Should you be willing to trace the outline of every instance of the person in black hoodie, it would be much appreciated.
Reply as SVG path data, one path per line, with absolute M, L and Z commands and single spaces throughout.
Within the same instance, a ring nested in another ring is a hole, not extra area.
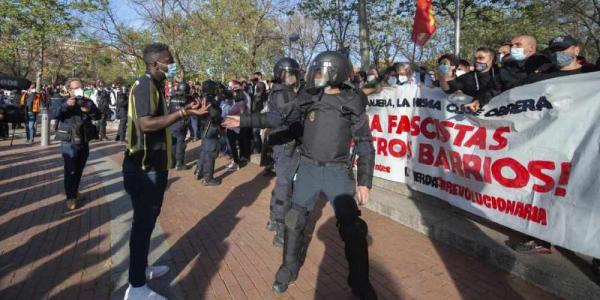
M 446 81 L 442 79 L 446 78 L 440 76 L 440 87 L 447 93 L 454 93 L 460 90 L 463 93 L 474 98 L 472 102 L 465 106 L 473 111 L 479 110 L 480 106 L 487 104 L 492 97 L 500 93 L 501 89 L 498 75 L 499 71 L 495 63 L 495 51 L 486 47 L 481 47 L 476 50 L 475 55 L 475 71 L 470 72 L 463 75 L 452 80 Z
M 64 183 L 67 199 L 67 209 L 72 210 L 76 209 L 78 204 L 82 199 L 78 191 L 83 171 L 89 155 L 89 144 L 90 140 L 99 138 L 97 128 L 92 124 L 92 120 L 99 120 L 102 114 L 90 99 L 83 97 L 82 81 L 75 79 L 71 79 L 68 83 L 69 98 L 62 102 L 53 103 L 51 110 L 51 117 L 60 122 L 59 126 L 55 139 L 61 141 L 62 154 L 64 161 Z

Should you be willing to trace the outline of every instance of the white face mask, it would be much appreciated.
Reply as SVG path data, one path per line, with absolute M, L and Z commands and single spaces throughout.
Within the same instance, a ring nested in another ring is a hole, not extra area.
M 367 78 L 367 82 L 369 82 L 375 80 L 376 80 L 376 76 L 374 75 L 368 75 Z
M 82 97 L 84 96 L 84 92 L 83 89 L 79 88 L 77 89 L 75 89 L 74 92 L 75 97 Z
M 459 77 L 467 73 L 468 72 L 466 72 L 462 70 L 457 70 L 456 72 L 456 76 Z
M 401 76 L 398 76 L 398 82 L 400 83 L 404 83 L 408 81 L 408 77 L 403 75 L 399 75 Z

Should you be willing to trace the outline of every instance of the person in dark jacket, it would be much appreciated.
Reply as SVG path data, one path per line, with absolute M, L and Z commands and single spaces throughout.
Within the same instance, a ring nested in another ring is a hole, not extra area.
M 115 140 L 125 142 L 126 138 L 127 121 L 128 101 L 128 87 L 124 85 L 120 87 L 117 93 L 117 117 L 119 120 L 119 125 L 117 133 Z
M 90 140 L 98 138 L 97 128 L 92 124 L 92 120 L 99 120 L 101 117 L 101 113 L 91 100 L 83 97 L 82 82 L 76 79 L 68 81 L 69 98 L 62 102 L 53 103 L 51 110 L 51 117 L 60 123 L 55 139 L 61 141 L 62 154 L 64 161 L 64 185 L 67 198 L 66 202 L 68 210 L 73 210 L 77 208 L 78 202 L 82 202 L 82 198 L 79 192 L 79 188 L 83 171 L 89 155 L 89 144 Z
M 369 189 L 371 188 L 375 158 L 371 134 L 366 113 L 366 95 L 346 86 L 352 71 L 352 65 L 347 56 L 339 52 L 327 51 L 317 55 L 310 65 L 307 77 L 306 93 L 301 93 L 282 115 L 277 112 L 265 115 L 230 117 L 223 124 L 228 127 L 243 126 L 260 127 L 263 123 L 280 124 L 292 124 L 296 122 L 304 122 L 298 167 L 296 168 L 292 198 L 292 206 L 285 216 L 284 251 L 282 264 L 276 274 L 273 290 L 278 293 L 286 292 L 289 284 L 297 279 L 301 267 L 305 249 L 304 239 L 308 216 L 320 195 L 324 194 L 333 207 L 337 221 L 339 233 L 344 243 L 344 249 L 349 271 L 347 281 L 354 295 L 361 299 L 378 299 L 369 279 L 369 264 L 367 239 L 368 227 L 365 221 L 360 218 L 360 211 L 357 204 L 366 205 L 369 199 Z M 354 158 L 350 150 L 351 139 L 355 144 L 353 152 L 358 156 L 356 160 L 357 170 L 356 187 L 352 175 L 352 162 Z
M 532 74 L 545 72 L 544 69 L 552 65 L 550 59 L 543 55 L 537 54 L 537 44 L 536 40 L 533 36 L 521 35 L 513 38 L 511 42 L 510 59 L 509 61 L 504 61 L 500 70 L 499 78 L 501 85 L 501 90 L 505 91 L 520 85 L 523 84 L 524 80 Z

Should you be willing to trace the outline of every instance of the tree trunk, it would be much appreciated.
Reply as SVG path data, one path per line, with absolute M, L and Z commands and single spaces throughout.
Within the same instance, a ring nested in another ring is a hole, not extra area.
M 361 70 L 366 71 L 368 68 L 370 59 L 369 57 L 370 53 L 369 44 L 369 32 L 368 27 L 366 5 L 367 5 L 366 0 L 359 0 L 358 8 L 359 22 L 359 38 L 360 46 L 361 66 Z

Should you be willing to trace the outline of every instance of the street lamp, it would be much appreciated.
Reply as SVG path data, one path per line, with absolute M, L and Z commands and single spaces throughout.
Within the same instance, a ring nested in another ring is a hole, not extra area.
M 290 33 L 288 36 L 288 48 L 289 54 L 288 52 L 289 57 L 292 57 L 292 44 L 300 39 L 300 37 L 298 33 Z

